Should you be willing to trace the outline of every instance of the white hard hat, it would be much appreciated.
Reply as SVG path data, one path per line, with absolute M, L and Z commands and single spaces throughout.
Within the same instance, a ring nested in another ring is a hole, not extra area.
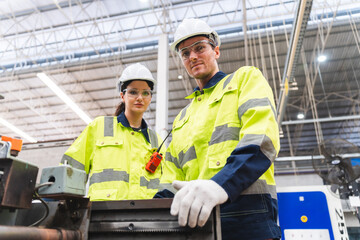
M 198 19 L 191 18 L 187 19 L 184 19 L 180 25 L 178 26 L 174 35 L 174 41 L 171 45 L 170 48 L 174 51 L 178 50 L 176 48 L 179 43 L 186 39 L 194 36 L 203 35 L 208 35 L 211 39 L 215 41 L 216 46 L 220 46 L 221 42 L 219 36 L 216 31 L 214 31 L 205 21 Z
M 137 64 L 133 64 L 125 68 L 120 77 L 117 83 L 118 90 L 120 93 L 121 89 L 121 85 L 126 82 L 128 81 L 137 80 L 143 80 L 152 82 L 155 86 L 156 82 L 156 81 L 153 77 L 149 69 L 147 68 L 143 65 L 139 63 L 135 63 Z

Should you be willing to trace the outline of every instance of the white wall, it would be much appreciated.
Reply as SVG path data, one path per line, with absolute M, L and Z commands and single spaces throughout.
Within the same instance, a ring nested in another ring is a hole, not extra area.
M 57 166 L 58 166 L 64 153 L 67 149 L 70 146 L 60 146 L 58 147 L 48 147 L 44 148 L 28 149 L 24 149 L 21 151 L 17 157 L 18 158 L 24 161 L 26 161 L 35 165 L 39 167 L 39 170 L 37 179 L 37 183 L 39 183 L 42 169 L 46 167 Z
M 279 175 L 275 176 L 276 185 L 279 187 L 296 186 L 302 186 L 319 185 L 323 185 L 323 181 L 322 180 L 317 174 L 313 173 L 314 174 L 288 175 Z

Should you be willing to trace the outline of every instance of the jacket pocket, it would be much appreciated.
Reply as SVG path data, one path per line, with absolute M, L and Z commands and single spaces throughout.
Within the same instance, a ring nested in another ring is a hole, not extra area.
M 179 120 L 174 122 L 173 129 L 174 131 L 181 128 L 188 122 L 190 114 L 186 114 L 184 117 L 180 117 L 180 119 Z
M 101 139 L 96 141 L 96 149 L 94 150 L 94 154 L 92 164 L 92 169 L 96 171 L 100 171 L 104 169 L 127 169 L 126 162 L 126 155 L 124 154 L 123 143 L 124 145 L 123 139 Z
M 96 142 L 96 146 L 100 148 L 105 147 L 114 147 L 121 146 L 123 143 L 123 139 L 112 139 L 110 140 L 104 139 L 100 140 L 97 140 Z
M 214 170 L 219 169 L 219 170 L 223 168 L 226 163 L 226 159 L 228 158 L 223 158 L 225 157 L 221 156 L 216 152 L 214 153 L 210 153 L 209 156 L 209 168 Z
M 269 212 L 269 208 L 271 205 L 271 197 L 263 194 L 254 194 L 250 195 L 242 195 L 232 203 L 228 203 L 221 205 L 221 217 L 242 217 L 247 216 L 248 220 L 252 222 L 262 221 L 264 217 L 264 214 Z
M 237 122 L 229 122 L 215 127 L 209 142 L 208 153 L 207 153 L 209 161 L 209 168 L 213 169 L 222 168 L 226 163 L 227 159 L 231 153 L 236 147 L 239 141 L 240 128 L 240 124 Z
M 230 86 L 226 87 L 223 91 L 217 92 L 212 94 L 209 99 L 208 102 L 209 105 L 213 104 L 217 102 L 221 102 L 222 101 L 224 96 L 229 93 L 237 90 L 237 87 L 235 86 Z

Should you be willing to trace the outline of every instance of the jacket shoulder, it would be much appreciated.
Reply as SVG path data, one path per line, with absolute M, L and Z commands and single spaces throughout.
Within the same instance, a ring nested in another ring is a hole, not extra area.
M 113 126 L 113 122 L 118 120 L 113 116 L 98 116 L 90 123 L 89 123 L 88 127 L 92 128 L 96 128 L 96 129 L 100 128 L 104 128 L 106 126 Z

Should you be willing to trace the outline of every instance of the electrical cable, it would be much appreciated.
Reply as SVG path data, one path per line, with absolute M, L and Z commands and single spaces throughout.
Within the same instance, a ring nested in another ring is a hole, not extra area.
M 35 226 L 39 224 L 45 219 L 46 219 L 49 213 L 49 208 L 46 202 L 39 196 L 38 192 L 39 188 L 46 186 L 49 186 L 55 183 L 53 182 L 46 182 L 41 184 L 37 186 L 36 186 L 34 191 L 35 199 L 41 200 L 40 201 L 45 207 L 45 214 L 38 220 L 30 225 L 28 226 Z

